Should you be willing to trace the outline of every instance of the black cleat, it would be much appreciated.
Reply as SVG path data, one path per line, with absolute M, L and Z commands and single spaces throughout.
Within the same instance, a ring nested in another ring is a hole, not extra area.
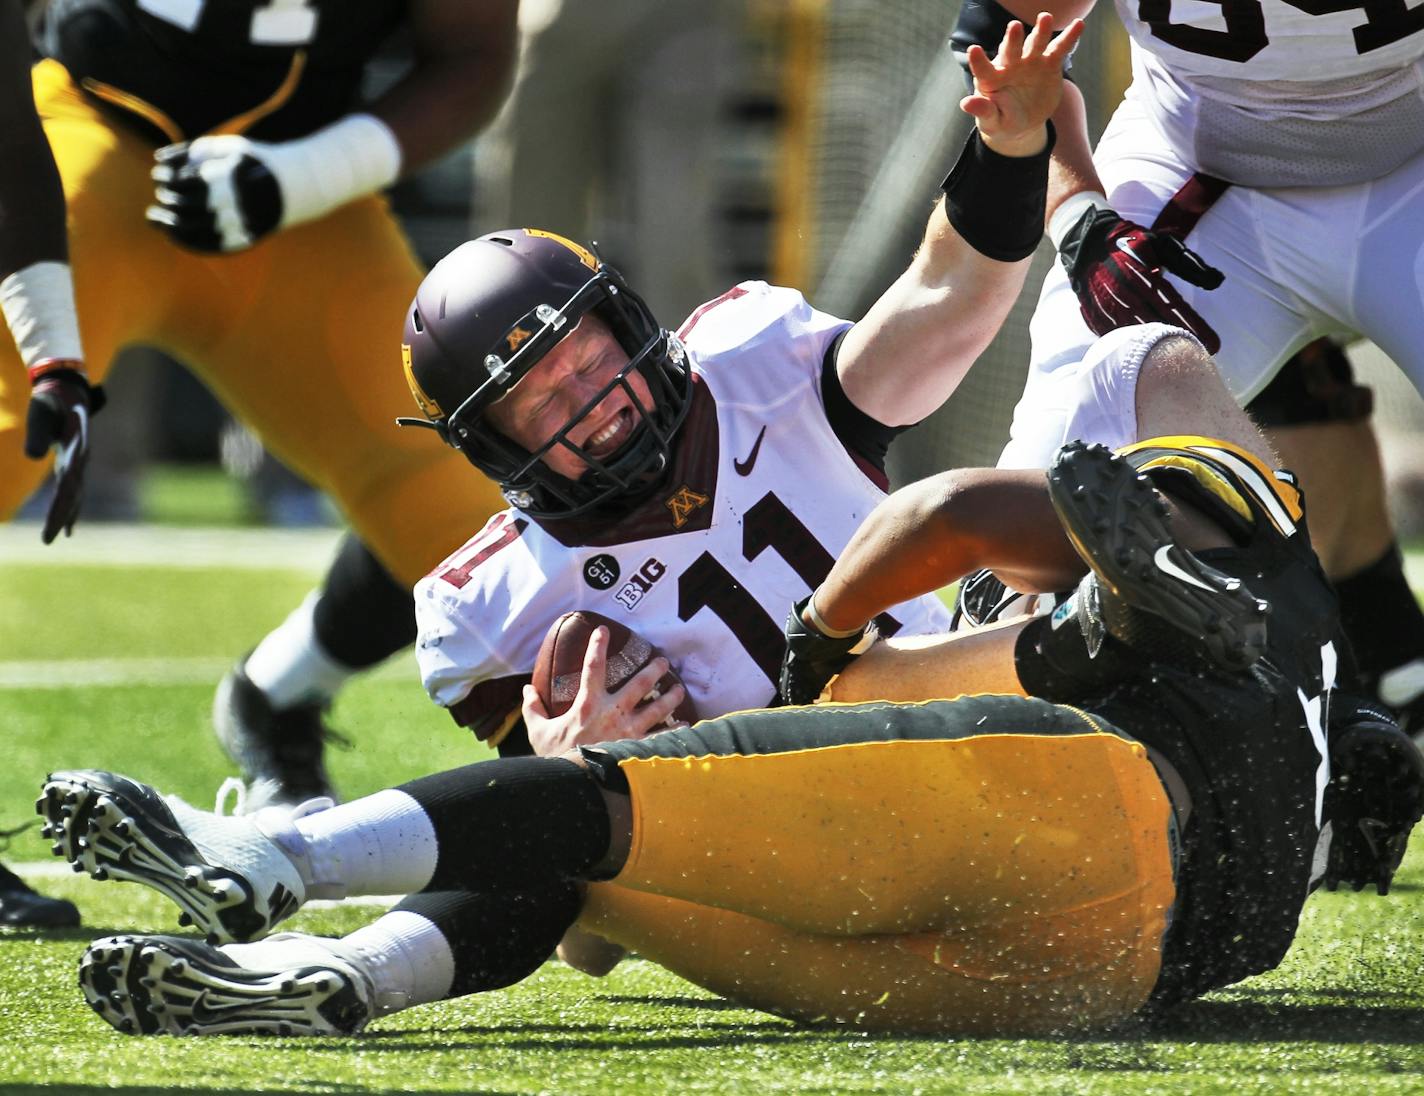
M 1269 603 L 1256 597 L 1240 579 L 1215 570 L 1175 543 L 1168 521 L 1170 508 L 1148 478 L 1105 447 L 1074 441 L 1061 448 L 1048 471 L 1049 497 L 1072 544 L 1093 572 L 1079 592 L 1097 598 L 1105 632 L 1124 642 L 1152 642 L 1140 614 L 1150 614 L 1200 643 L 1214 664 L 1231 672 L 1247 669 L 1265 652 Z
M 218 741 L 228 756 L 239 768 L 248 786 L 240 809 L 247 814 L 271 805 L 296 806 L 313 799 L 326 798 L 339 801 L 327 774 L 323 759 L 325 741 L 346 741 L 323 724 L 325 705 L 312 703 L 278 711 L 246 674 L 244 659 L 221 680 L 214 700 L 213 723 Z
M 159 891 L 179 906 L 186 918 L 214 941 L 247 940 L 266 934 L 275 924 L 295 911 L 306 896 L 297 866 L 251 817 L 226 817 L 198 810 L 177 799 L 166 799 L 150 787 L 118 775 L 98 770 L 58 771 L 47 778 L 36 808 L 46 821 L 43 832 L 51 841 L 51 851 L 94 879 L 139 882 Z
M 371 987 L 355 966 L 336 957 L 315 938 L 284 934 L 258 945 L 269 953 L 258 962 L 252 949 L 242 963 L 217 947 L 187 938 L 167 936 L 117 936 L 94 941 L 80 960 L 79 985 L 91 1008 L 115 1029 L 128 1034 L 208 1035 L 345 1035 L 361 1030 L 373 1014 Z
M 23 927 L 53 929 L 77 927 L 80 923 L 80 915 L 75 905 L 67 900 L 51 898 L 37 893 L 13 872 L 0 865 L 0 927 L 9 928 Z

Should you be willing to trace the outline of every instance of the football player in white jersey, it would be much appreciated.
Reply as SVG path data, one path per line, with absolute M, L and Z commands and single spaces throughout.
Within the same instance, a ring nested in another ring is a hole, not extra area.
M 1131 38 L 1133 82 L 1096 148 L 1090 151 L 1081 95 L 1070 86 L 1054 119 L 1059 133 L 1048 198 L 1049 232 L 1062 257 L 1047 278 L 1032 326 L 1031 373 L 1001 465 L 1040 468 L 1057 445 L 1075 370 L 1095 335 L 1125 323 L 1156 319 L 1190 328 L 1212 350 L 1233 394 L 1262 418 L 1284 463 L 1310 484 L 1317 546 L 1342 598 L 1342 612 L 1367 684 L 1403 713 L 1424 694 L 1424 622 L 1404 577 L 1384 500 L 1376 443 L 1358 390 L 1294 360 L 1258 407 L 1249 406 L 1294 354 L 1322 336 L 1371 338 L 1424 390 L 1424 301 L 1419 274 L 1424 255 L 1424 12 L 1417 7 L 1313 5 L 1282 0 L 1246 0 L 1223 7 L 1118 1 L 1117 10 Z M 960 44 L 998 38 L 995 29 L 1028 9 L 1049 9 L 1059 22 L 1086 14 L 1093 1 L 967 0 L 955 35 Z
M 939 407 L 1001 324 L 1039 230 L 1040 186 L 1051 138 L 1025 120 L 1038 103 L 1024 100 L 1017 119 L 994 115 L 996 82 L 1013 79 L 1013 67 L 976 74 L 990 93 L 965 100 L 980 126 L 946 183 L 946 215 L 934 213 L 915 261 L 858 325 L 818 313 L 794 290 L 746 282 L 694 312 L 675 335 L 661 328 L 620 276 L 579 245 L 536 229 L 493 233 L 462 246 L 432 269 L 408 314 L 404 342 L 407 375 L 425 420 L 501 486 L 513 506 L 416 586 L 419 660 L 427 689 L 456 719 L 507 753 L 527 751 L 519 713 L 524 690 L 547 627 L 565 610 L 590 609 L 622 620 L 661 649 L 677 668 L 702 717 L 768 704 L 774 698 L 785 607 L 809 593 L 887 486 L 882 459 L 891 436 Z M 892 609 L 881 629 L 920 633 L 946 630 L 948 617 L 932 596 Z M 528 740 L 541 755 L 576 745 L 535 709 Z M 1013 47 L 1043 58 L 1041 44 L 1018 29 Z
M 1083 29 L 1075 23 L 1050 46 L 1046 17 L 1029 32 L 1016 22 L 1006 30 L 998 61 L 971 51 L 976 90 L 960 104 L 977 122 L 908 269 L 856 325 L 815 312 L 795 291 L 747 282 L 698 310 L 674 334 L 662 328 L 619 275 L 578 244 L 526 228 L 494 233 L 463 245 L 429 272 L 407 316 L 404 350 L 407 379 L 428 425 L 500 485 L 512 506 L 417 586 L 418 654 L 427 688 L 456 718 L 507 753 L 562 751 L 580 743 L 642 735 L 661 721 L 683 697 L 673 689 L 631 722 L 620 697 L 600 689 L 601 666 L 586 674 L 596 718 L 550 720 L 525 685 L 547 627 L 564 611 L 587 607 L 625 620 L 673 659 L 704 717 L 773 701 L 783 642 L 780 621 L 824 576 L 859 522 L 884 495 L 883 453 L 891 436 L 941 405 L 998 329 L 1020 289 L 1042 229 L 1052 129 L 1045 123 L 1061 95 L 1061 65 Z M 381 1011 L 460 994 L 488 984 L 495 972 L 466 946 L 490 931 L 488 899 L 474 879 L 423 879 L 412 873 L 413 897 L 351 941 L 329 945 L 370 964 Z M 883 628 L 944 631 L 948 615 L 929 597 L 894 607 Z M 530 893 L 528 925 L 567 921 L 567 900 Z M 295 895 L 290 878 L 257 903 L 275 923 Z M 219 820 L 182 806 L 186 825 L 253 828 L 247 819 Z M 378 806 L 358 827 L 379 835 L 385 822 Z M 338 886 L 298 884 L 305 896 L 342 892 Z M 142 880 L 176 894 L 161 872 Z M 623 691 L 641 697 L 637 675 Z M 200 1021 L 191 1032 L 224 1030 Z

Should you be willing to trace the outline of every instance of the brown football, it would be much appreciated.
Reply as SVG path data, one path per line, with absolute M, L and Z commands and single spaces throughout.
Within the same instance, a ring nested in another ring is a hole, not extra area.
M 575 611 L 560 616 L 549 629 L 538 653 L 533 673 L 533 684 L 551 716 L 567 713 L 577 695 L 585 655 L 595 629 L 601 625 L 609 629 L 610 640 L 605 679 L 606 688 L 613 692 L 660 653 L 650 642 L 621 623 L 593 612 Z M 669 726 L 679 723 L 695 723 L 698 718 L 690 696 L 686 696 L 669 719 Z M 647 703 L 682 681 L 671 668 L 642 702 Z

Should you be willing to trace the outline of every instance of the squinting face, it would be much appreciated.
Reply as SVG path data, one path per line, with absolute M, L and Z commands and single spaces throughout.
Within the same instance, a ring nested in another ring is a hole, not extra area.
M 486 420 L 501 433 L 531 453 L 544 445 L 628 364 L 629 358 L 604 322 L 587 313 L 573 330 L 505 396 L 486 411 Z M 567 441 L 599 460 L 611 455 L 627 442 L 642 418 L 623 387 L 619 385 L 567 432 Z M 543 461 L 553 471 L 575 481 L 589 469 L 587 464 L 562 444 L 545 453 Z M 647 381 L 635 370 L 626 379 L 642 407 L 653 407 Z

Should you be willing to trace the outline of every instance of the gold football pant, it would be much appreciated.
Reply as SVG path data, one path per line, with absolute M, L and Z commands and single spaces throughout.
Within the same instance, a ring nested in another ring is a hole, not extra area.
M 592 886 L 580 924 L 708 988 L 756 1007 L 806 1020 L 825 1019 L 873 1029 L 1015 1035 L 1112 1022 L 1143 1005 L 1157 979 L 1167 915 L 1174 897 L 1168 800 L 1144 749 L 1092 716 L 1034 699 L 996 696 L 909 705 L 822 706 L 740 714 L 634 743 L 599 748 L 627 780 L 634 816 L 633 847 L 615 881 Z
M 44 61 L 33 69 L 37 103 L 62 177 L 68 207 L 71 261 L 87 364 L 92 380 L 101 383 L 118 349 L 135 344 L 156 346 L 191 367 L 233 413 L 256 431 L 274 454 L 335 498 L 362 537 L 400 580 L 411 584 L 505 505 L 494 486 L 427 431 L 399 430 L 392 420 L 414 408 L 403 377 L 399 350 L 402 321 L 423 273 L 383 199 L 374 196 L 345 205 L 319 221 L 293 227 L 230 256 L 186 252 L 143 218 L 152 197 L 152 147 L 86 100 L 57 62 Z M 21 448 L 29 383 L 10 339 L 0 339 L 0 517 L 11 515 L 43 478 L 44 465 L 24 459 Z

